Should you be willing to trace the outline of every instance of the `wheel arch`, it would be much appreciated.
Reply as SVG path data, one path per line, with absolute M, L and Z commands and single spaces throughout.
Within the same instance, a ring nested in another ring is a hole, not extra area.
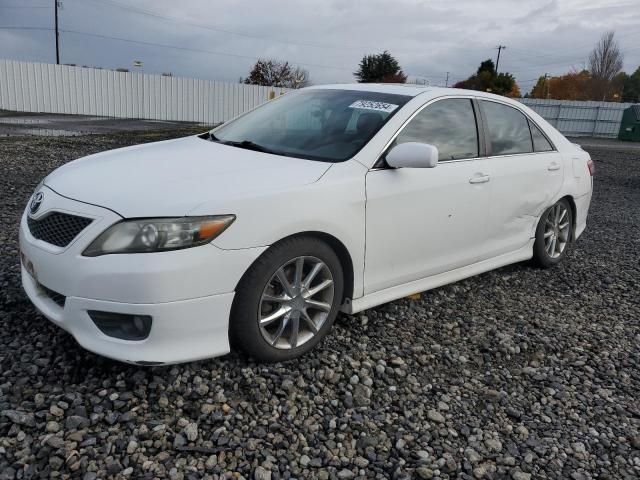
M 569 195 L 565 195 L 558 200 L 567 200 L 570 206 L 571 210 L 572 219 L 571 232 L 571 236 L 570 241 L 573 242 L 575 241 L 575 235 L 577 215 L 577 208 L 573 196 Z
M 309 237 L 319 239 L 328 245 L 336 254 L 342 266 L 343 272 L 343 280 L 344 288 L 342 301 L 353 298 L 354 286 L 354 267 L 352 258 L 350 252 L 343 242 L 336 237 L 328 233 L 320 231 L 303 231 L 283 237 L 269 246 L 271 247 L 281 242 L 294 238 L 301 237 Z M 262 256 L 264 252 L 247 268 L 245 275 L 253 266 Z M 245 276 L 244 274 L 236 285 L 236 291 L 238 286 L 243 280 Z

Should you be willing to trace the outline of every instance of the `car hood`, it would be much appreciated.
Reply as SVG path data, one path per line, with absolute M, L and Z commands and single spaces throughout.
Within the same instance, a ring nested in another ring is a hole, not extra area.
M 330 163 L 274 155 L 223 145 L 195 136 L 129 147 L 103 152 L 73 161 L 52 172 L 44 181 L 45 185 L 62 195 L 76 200 L 108 208 L 125 217 L 183 216 L 204 202 L 215 206 L 218 200 L 227 205 L 234 196 L 254 195 L 271 190 L 280 190 L 312 183 L 318 180 L 330 167 Z M 209 212 L 216 215 L 234 212 Z

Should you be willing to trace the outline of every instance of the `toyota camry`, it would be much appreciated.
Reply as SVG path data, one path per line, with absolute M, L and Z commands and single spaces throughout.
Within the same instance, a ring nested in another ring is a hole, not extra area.
M 480 92 L 401 85 L 362 84 L 309 87 L 270 101 L 204 134 L 104 152 L 73 161 L 50 173 L 35 190 L 19 225 L 23 289 L 39 311 L 89 350 L 111 358 L 144 365 L 175 363 L 223 355 L 235 347 L 264 362 L 284 361 L 307 353 L 328 334 L 339 311 L 351 314 L 512 263 L 529 260 L 546 269 L 562 261 L 584 229 L 592 192 L 593 164 L 588 154 L 563 136 L 535 112 L 515 100 Z

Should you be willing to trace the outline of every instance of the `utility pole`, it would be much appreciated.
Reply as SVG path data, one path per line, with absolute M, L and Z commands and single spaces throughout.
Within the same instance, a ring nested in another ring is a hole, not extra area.
M 550 87 L 548 79 L 549 77 L 547 73 L 546 72 L 544 76 L 545 80 L 545 85 L 547 89 L 547 93 L 546 98 L 549 99 L 550 95 Z
M 449 73 L 451 72 L 446 72 L 446 76 L 445 87 L 448 87 Z
M 55 35 L 56 57 L 56 64 L 60 64 L 59 40 L 58 17 L 58 12 L 59 2 L 58 0 L 54 0 L 55 22 Z
M 501 51 L 502 49 L 506 49 L 506 46 L 500 45 L 496 47 L 498 51 L 496 65 L 495 72 L 496 70 L 496 75 L 498 74 L 498 70 L 500 57 Z

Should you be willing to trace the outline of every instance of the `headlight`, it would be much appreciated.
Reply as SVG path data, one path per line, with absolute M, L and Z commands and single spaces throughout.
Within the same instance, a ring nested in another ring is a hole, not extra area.
M 82 255 L 91 257 L 117 253 L 137 253 L 156 252 L 181 249 L 202 245 L 210 242 L 224 231 L 235 219 L 235 215 L 223 215 L 219 216 L 197 217 L 160 218 L 125 220 L 115 224 L 102 233 L 85 250 Z

